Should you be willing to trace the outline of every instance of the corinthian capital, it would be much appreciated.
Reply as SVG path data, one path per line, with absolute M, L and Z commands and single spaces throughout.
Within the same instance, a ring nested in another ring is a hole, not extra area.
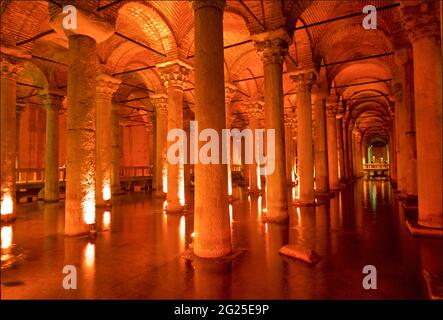
M 0 75 L 2 79 L 16 80 L 18 73 L 23 70 L 23 66 L 26 61 L 32 57 L 21 49 L 4 47 L 2 46 L 0 49 L 0 70 L 1 74 Z
M 409 38 L 412 43 L 423 37 L 435 36 L 440 37 L 440 31 L 438 11 L 438 1 L 428 0 L 417 0 L 415 1 L 402 1 L 400 12 L 403 23 Z
M 296 93 L 301 92 L 310 91 L 317 78 L 317 73 L 313 70 L 298 70 L 300 71 L 293 72 L 290 76 L 290 77 L 293 81 L 295 85 L 295 89 Z
M 190 71 L 194 68 L 182 61 L 177 59 L 178 60 L 167 61 L 169 62 L 161 63 L 156 65 L 159 69 L 161 78 L 166 88 L 171 87 L 177 87 L 183 90 L 185 86 L 189 76 Z
M 107 98 L 111 99 L 113 94 L 116 92 L 119 86 L 122 81 L 121 79 L 116 78 L 104 73 L 99 73 L 96 78 L 96 92 L 98 97 Z
M 156 94 L 151 96 L 151 102 L 152 104 L 159 113 L 167 113 L 168 96 L 166 94 L 160 93 L 161 94 Z
M 288 51 L 288 47 L 291 41 L 289 36 L 285 29 L 281 28 L 279 29 L 265 32 L 260 34 L 252 35 L 252 39 L 254 40 L 258 54 L 261 56 L 264 65 L 271 64 L 283 64 L 286 55 Z
M 42 90 L 39 94 L 39 97 L 43 103 L 46 108 L 50 109 L 54 109 L 58 110 L 62 105 L 65 99 L 65 95 L 66 95 L 64 91 L 57 89 L 44 89 L 46 90 Z

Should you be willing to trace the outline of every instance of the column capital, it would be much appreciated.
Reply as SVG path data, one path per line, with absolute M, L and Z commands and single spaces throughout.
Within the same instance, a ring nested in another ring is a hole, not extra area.
M 189 77 L 189 73 L 193 70 L 193 67 L 183 61 L 178 59 L 173 60 L 157 64 L 156 66 L 159 70 L 161 79 L 162 79 L 163 83 L 166 88 L 171 87 L 175 87 L 179 88 L 183 90 Z
M 295 85 L 295 89 L 296 93 L 310 91 L 317 78 L 317 73 L 316 71 L 312 69 L 313 70 L 298 70 L 290 74 L 290 77 L 293 81 Z
M 438 13 L 438 1 L 420 0 L 414 1 L 401 1 L 400 13 L 405 30 L 406 29 L 409 39 L 413 43 L 423 37 L 440 37 L 440 25 Z
M 252 35 L 251 37 L 255 44 L 257 52 L 260 55 L 264 65 L 273 64 L 283 64 L 286 55 L 288 51 L 288 47 L 291 42 L 291 39 L 287 32 L 285 28 L 280 28 L 280 29 L 268 31 L 258 34 Z
M 23 50 L 18 48 L 4 47 L 3 45 L 0 49 L 0 77 L 3 79 L 15 80 L 20 72 L 23 68 L 26 61 L 32 57 Z
M 246 110 L 250 119 L 253 118 L 258 119 L 262 116 L 264 109 L 264 102 L 260 100 L 257 100 L 253 101 L 249 101 L 244 103 L 247 109 Z
M 219 9 L 223 11 L 226 5 L 226 0 L 193 0 L 192 3 L 192 4 L 194 11 L 196 11 L 204 7 L 211 7 Z
M 53 88 L 47 88 L 49 89 L 44 89 L 39 91 L 39 97 L 47 109 L 49 108 L 57 110 L 61 107 L 65 98 L 65 92 L 61 90 Z
M 162 93 L 158 93 L 158 94 L 151 95 L 151 102 L 157 111 L 157 112 L 165 114 L 167 113 L 168 100 L 168 96 L 166 94 Z
M 97 75 L 96 80 L 96 93 L 98 97 L 111 99 L 113 94 L 117 91 L 122 80 L 102 72 L 101 72 Z
M 94 13 L 81 9 L 76 6 L 77 28 L 65 29 L 64 24 L 64 19 L 67 14 L 62 11 L 58 12 L 55 16 L 51 17 L 50 22 L 51 27 L 61 36 L 65 38 L 76 35 L 80 35 L 87 36 L 93 39 L 98 43 L 104 42 L 105 41 L 114 34 L 114 25 L 100 13 Z
M 327 116 L 336 118 L 338 111 L 337 103 L 336 102 L 332 102 L 328 101 L 327 105 L 326 103 L 326 108 Z
M 234 84 L 229 82 L 225 82 L 225 104 L 229 106 L 233 97 L 235 93 L 238 89 L 237 88 Z
M 409 52 L 408 48 L 404 47 L 405 48 L 402 48 L 395 50 L 394 59 L 396 65 L 399 66 L 405 65 L 409 60 L 410 59 Z

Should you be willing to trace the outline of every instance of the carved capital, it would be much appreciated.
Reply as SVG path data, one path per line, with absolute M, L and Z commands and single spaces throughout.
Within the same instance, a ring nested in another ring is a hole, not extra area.
M 32 57 L 28 54 L 27 54 L 22 50 L 14 48 L 1 47 L 0 52 L 0 77 L 3 79 L 16 80 L 19 73 L 23 70 L 24 64 L 27 60 Z
M 327 105 L 326 103 L 326 108 L 327 116 L 332 117 L 336 117 L 338 112 L 338 108 L 337 103 L 328 101 Z
M 287 32 L 283 28 L 275 30 L 265 32 L 251 36 L 255 43 L 256 49 L 262 60 L 264 65 L 273 64 L 283 64 L 286 55 L 288 51 L 288 47 L 291 41 L 291 40 Z
M 234 84 L 226 82 L 225 85 L 225 104 L 229 106 L 234 95 L 237 90 L 237 88 Z
M 59 110 L 63 103 L 65 99 L 65 94 L 66 93 L 61 90 L 57 89 L 45 89 L 40 91 L 39 96 L 40 99 L 46 108 L 49 109 Z
M 151 102 L 153 106 L 154 106 L 158 113 L 165 114 L 167 113 L 168 97 L 166 94 L 156 94 L 151 96 Z
M 295 85 L 295 89 L 296 93 L 310 91 L 317 78 L 316 74 L 317 73 L 311 70 L 301 70 L 291 74 L 290 77 L 293 81 Z
M 156 65 L 159 69 L 161 78 L 166 88 L 172 87 L 176 87 L 182 89 L 184 89 L 189 76 L 190 71 L 193 69 L 190 65 L 180 60 L 167 61 L 169 62 L 161 63 Z
M 96 92 L 98 97 L 101 98 L 106 98 L 111 99 L 113 94 L 117 91 L 122 80 L 111 76 L 107 74 L 103 73 L 99 73 L 96 78 Z
M 401 7 L 400 12 L 403 24 L 408 34 L 409 39 L 413 43 L 423 37 L 440 37 L 440 25 L 438 13 L 438 1 L 426 0 L 418 0 L 416 1 L 405 1 L 401 2 Z
M 252 101 L 245 103 L 245 107 L 246 106 L 249 119 L 259 119 L 263 115 L 264 107 L 264 102 L 259 100 L 255 101 Z

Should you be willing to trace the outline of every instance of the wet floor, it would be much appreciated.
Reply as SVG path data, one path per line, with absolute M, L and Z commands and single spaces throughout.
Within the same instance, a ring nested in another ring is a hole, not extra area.
M 94 299 L 208 299 L 372 299 L 376 298 L 399 299 L 424 299 L 428 297 L 422 274 L 424 268 L 442 272 L 443 240 L 411 238 L 406 229 L 404 215 L 387 181 L 362 181 L 342 191 L 322 205 L 315 207 L 291 207 L 289 225 L 262 224 L 260 217 L 265 206 L 262 198 L 249 199 L 244 190 L 238 188 L 233 191 L 236 199 L 231 206 L 233 248 L 246 250 L 230 262 L 213 265 L 194 263 L 181 257 L 193 240 L 193 216 L 164 215 L 163 200 L 151 198 L 149 193 L 137 193 L 116 197 L 111 211 L 98 211 L 96 216 L 98 233 L 96 238 L 68 238 L 63 236 L 64 216 L 63 204 L 25 204 L 18 207 L 18 219 L 12 226 L 2 226 L 1 299 L 69 299 L 73 298 Z M 316 251 L 323 259 L 312 268 L 303 262 L 281 257 L 277 251 L 287 243 L 302 244 Z M 377 290 L 363 290 L 362 281 L 365 275 L 362 271 L 365 265 L 374 265 L 377 271 Z M 63 289 L 64 274 L 63 268 L 67 265 L 76 266 L 78 281 L 76 290 Z

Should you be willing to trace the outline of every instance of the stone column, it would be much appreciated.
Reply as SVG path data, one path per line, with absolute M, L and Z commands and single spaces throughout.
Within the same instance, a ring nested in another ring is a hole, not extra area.
M 345 183 L 346 181 L 345 171 L 344 154 L 343 146 L 342 121 L 342 115 L 343 114 L 337 113 L 336 118 L 336 123 L 337 141 L 338 161 L 339 179 L 340 183 Z
M 96 189 L 96 206 L 103 206 L 110 204 L 111 198 L 112 155 L 111 132 L 112 95 L 116 92 L 121 82 L 121 79 L 115 78 L 105 73 L 101 72 L 96 76 Z
M 175 129 L 183 129 L 183 93 L 189 73 L 192 67 L 180 60 L 174 60 L 163 63 L 157 65 L 160 71 L 161 77 L 166 88 L 168 97 L 168 107 L 167 118 L 168 116 L 167 126 L 168 132 Z M 172 163 L 166 159 L 167 165 L 167 212 L 172 213 L 182 212 L 184 203 L 184 159 L 179 160 L 179 163 Z M 176 143 L 176 141 L 167 141 L 167 148 Z
M 265 130 L 271 129 L 275 130 L 275 164 L 273 173 L 266 175 L 266 195 L 267 211 L 262 220 L 268 222 L 280 222 L 288 220 L 288 193 L 286 179 L 286 162 L 284 144 L 284 125 L 283 92 L 282 67 L 288 46 L 291 40 L 285 29 L 278 29 L 251 36 L 255 42 L 258 53 L 261 55 L 264 67 L 265 95 Z
M 108 39 L 113 33 L 113 26 L 99 14 L 94 14 L 81 8 L 82 4 L 78 2 L 77 11 L 77 17 L 78 29 L 64 30 L 63 23 L 66 14 L 59 11 L 51 19 L 50 24 L 57 31 L 59 35 L 68 38 L 69 56 L 68 83 L 67 152 L 66 163 L 67 167 L 65 213 L 65 235 L 80 235 L 90 232 L 90 224 L 95 223 L 95 208 L 96 136 L 96 91 L 97 59 L 96 44 Z
M 112 103 L 111 108 L 111 126 L 110 130 L 111 134 L 111 168 L 112 166 L 111 175 L 111 187 L 112 195 L 117 195 L 123 193 L 120 182 L 120 171 L 121 161 L 120 138 L 120 125 L 119 123 L 120 119 L 119 108 L 120 108 L 118 104 Z
M 16 165 L 15 163 L 16 169 L 20 169 L 20 139 L 21 123 L 21 119 L 22 115 L 26 108 L 26 104 L 23 100 L 21 101 L 16 101 Z M 18 179 L 18 175 L 17 173 L 17 177 Z
M 163 184 L 164 180 L 164 173 L 167 169 L 166 168 L 166 152 L 167 130 L 167 106 L 168 96 L 165 94 L 156 94 L 151 97 L 151 102 L 154 106 L 156 110 L 156 137 L 155 166 L 153 180 L 153 188 L 155 191 L 155 195 L 162 197 L 165 195 L 166 188 Z
M 226 0 L 194 0 L 193 5 L 195 16 L 195 100 L 196 118 L 200 131 L 206 129 L 214 129 L 221 138 L 226 122 L 225 115 L 223 28 L 223 12 L 226 4 Z M 227 166 L 222 164 L 221 153 L 217 164 L 212 163 L 204 164 L 199 161 L 195 166 L 195 198 L 194 221 L 195 225 L 194 252 L 198 257 L 215 258 L 231 254 L 231 239 L 230 220 L 228 207 Z M 199 146 L 204 145 L 200 141 Z
M 417 151 L 417 167 L 419 211 L 418 222 L 421 226 L 432 228 L 443 228 L 442 193 L 442 171 L 443 165 L 442 148 L 442 58 L 437 1 L 415 1 L 403 3 L 401 10 L 403 21 L 413 48 L 415 108 Z
M 395 107 L 391 106 L 390 108 L 390 112 L 392 121 L 392 123 L 389 140 L 390 140 L 389 145 L 389 150 L 390 156 L 389 154 L 390 161 L 389 159 L 390 165 L 390 176 L 391 182 L 394 188 L 398 187 L 397 186 L 397 170 L 396 149 L 396 136 L 395 131 L 396 133 L 395 116 Z
M 6 222 L 15 219 L 16 201 L 16 189 L 15 185 L 16 179 L 16 165 L 15 161 L 16 157 L 16 83 L 18 74 L 22 69 L 24 59 L 28 59 L 31 57 L 16 49 L 7 49 L 2 46 L 0 56 L 0 82 L 1 132 L 0 141 L 1 139 L 1 207 L 1 221 Z
M 405 152 L 405 146 L 406 136 L 402 136 L 402 132 L 405 132 L 404 128 L 406 124 L 403 119 L 405 114 L 403 107 L 402 91 L 401 87 L 401 83 L 395 83 L 395 81 L 401 81 L 401 79 L 394 79 L 392 89 L 393 94 L 390 98 L 395 105 L 394 114 L 395 116 L 393 120 L 395 124 L 394 127 L 395 145 L 396 173 L 396 178 L 397 192 L 404 193 L 405 176 L 406 170 L 407 162 L 404 156 L 408 153 Z
M 403 186 L 398 188 L 405 197 L 413 199 L 417 197 L 417 184 L 416 151 L 415 126 L 414 103 L 414 97 L 413 66 L 408 48 L 403 48 L 395 51 L 395 62 L 398 67 L 397 74 L 397 79 L 392 89 L 394 98 L 399 107 L 399 118 L 398 125 L 401 161 L 400 167 L 403 172 Z
M 313 204 L 315 201 L 314 186 L 314 165 L 313 152 L 312 129 L 311 89 L 312 85 L 315 80 L 315 74 L 312 72 L 297 73 L 291 77 L 295 84 L 296 89 L 297 109 L 297 138 L 299 178 L 300 191 L 299 202 L 303 204 Z
M 292 184 L 292 169 L 294 153 L 293 152 L 293 142 L 292 144 L 293 136 L 293 120 L 290 114 L 286 113 L 285 113 L 284 117 L 285 135 L 285 145 L 286 167 L 286 180 L 288 185 L 291 186 Z
M 329 101 L 327 105 L 327 146 L 328 164 L 329 182 L 329 186 L 331 190 L 335 190 L 339 189 L 338 166 L 337 136 L 336 123 L 337 106 L 335 100 L 333 101 Z
M 56 89 L 49 89 L 41 93 L 40 97 L 46 109 L 46 134 L 45 163 L 45 174 L 44 197 L 45 202 L 55 202 L 59 201 L 59 112 L 64 99 L 64 92 Z
M 252 148 L 253 154 L 253 160 L 251 164 L 247 164 L 249 177 L 248 176 L 249 184 L 249 193 L 251 196 L 255 196 L 259 195 L 261 186 L 258 185 L 258 180 L 259 182 L 258 175 L 260 174 L 258 164 L 255 158 L 255 132 L 259 127 L 259 120 L 263 113 L 263 109 L 264 103 L 261 101 L 255 101 L 250 103 L 249 103 L 247 111 L 249 120 L 249 128 L 253 132 L 254 138 L 254 144 Z
M 314 124 L 314 158 L 316 181 L 316 192 L 321 195 L 329 195 L 328 158 L 327 142 L 326 131 L 326 93 L 317 85 L 315 85 L 315 90 L 313 90 L 313 101 L 315 121 Z
M 226 129 L 230 129 L 231 127 L 231 112 L 230 107 L 231 101 L 237 89 L 235 85 L 231 83 L 226 82 L 225 85 L 225 109 L 226 125 Z M 231 146 L 231 150 L 229 150 L 230 154 L 229 159 L 229 164 L 227 165 L 228 173 L 228 195 L 232 197 L 232 177 L 231 173 L 233 160 L 232 157 L 233 153 L 232 152 L 232 143 Z
M 354 131 L 354 140 L 353 138 L 354 144 L 354 155 L 355 163 L 354 167 L 355 173 L 356 178 L 360 178 L 362 175 L 362 161 L 361 154 L 362 156 L 361 147 L 361 136 L 360 132 L 356 131 Z

